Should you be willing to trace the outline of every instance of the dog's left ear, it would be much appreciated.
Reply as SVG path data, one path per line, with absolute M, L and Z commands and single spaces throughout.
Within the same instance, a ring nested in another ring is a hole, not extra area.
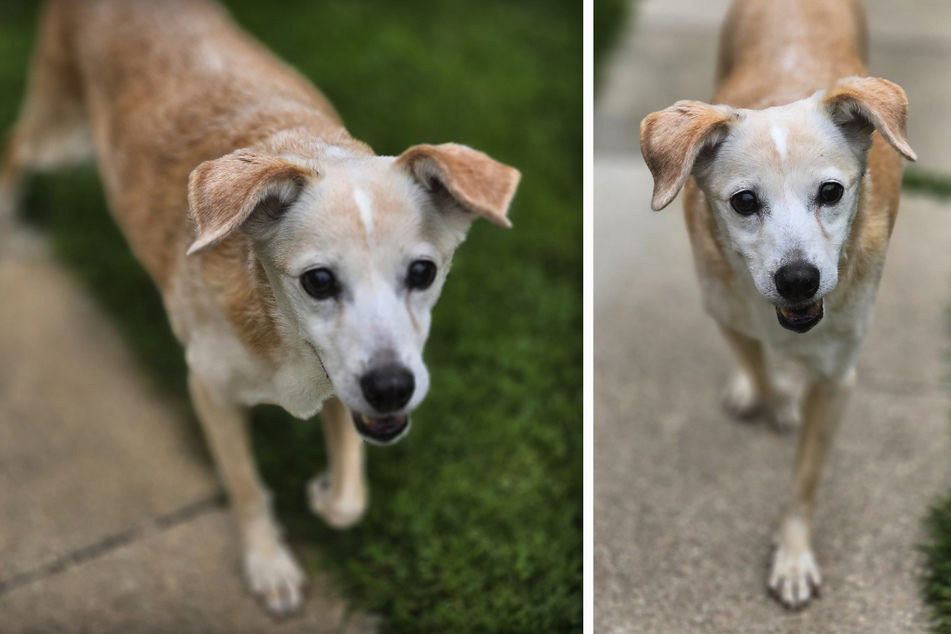
M 906 124 L 908 105 L 906 94 L 900 86 L 881 78 L 852 76 L 840 79 L 821 95 L 821 102 L 835 124 L 849 136 L 857 136 L 864 142 L 866 150 L 870 142 L 868 138 L 874 130 L 878 130 L 882 137 L 907 159 L 915 161 L 917 157 L 906 140 Z
M 517 169 L 503 164 L 483 153 L 463 145 L 451 143 L 436 145 L 417 145 L 409 148 L 397 158 L 396 165 L 409 171 L 419 184 L 437 199 L 442 198 L 447 202 L 504 227 L 511 227 L 511 223 L 506 216 L 509 206 L 517 188 L 521 175 Z
M 308 176 L 314 176 L 314 172 L 283 157 L 245 148 L 219 158 L 201 163 L 190 173 L 188 187 L 189 215 L 197 227 L 197 237 L 187 251 L 189 255 L 202 251 L 218 243 L 242 225 L 258 210 L 273 216 L 296 197 Z

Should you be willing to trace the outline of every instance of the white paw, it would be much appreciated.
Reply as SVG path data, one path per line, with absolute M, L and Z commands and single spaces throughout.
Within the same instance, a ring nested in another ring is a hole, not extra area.
M 367 497 L 362 484 L 358 491 L 342 495 L 334 495 L 333 484 L 328 473 L 323 473 L 313 478 L 308 484 L 307 492 L 311 510 L 333 528 L 343 529 L 354 525 L 359 522 L 365 512 L 367 505 Z
M 741 371 L 736 371 L 727 386 L 722 399 L 724 409 L 731 415 L 740 419 L 747 420 L 762 414 L 766 408 L 766 404 L 755 388 L 754 383 L 746 373 Z
M 785 394 L 777 396 L 773 411 L 773 421 L 775 426 L 778 431 L 783 433 L 792 432 L 800 426 L 801 418 L 801 404 L 797 395 L 792 395 Z
M 784 526 L 777 550 L 774 556 L 769 579 L 769 588 L 774 597 L 789 608 L 800 608 L 806 606 L 811 599 L 820 597 L 821 576 L 818 565 L 808 543 L 808 529 L 800 520 L 788 520 Z
M 262 602 L 267 611 L 276 616 L 285 616 L 295 611 L 302 603 L 302 591 L 306 578 L 287 547 L 281 544 L 277 544 L 265 549 L 247 550 L 244 560 L 244 571 L 251 590 Z

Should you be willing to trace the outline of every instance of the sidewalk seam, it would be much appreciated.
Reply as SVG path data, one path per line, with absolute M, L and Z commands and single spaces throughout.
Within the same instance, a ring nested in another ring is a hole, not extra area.
M 52 561 L 30 570 L 16 574 L 7 580 L 0 580 L 0 597 L 18 588 L 60 573 L 102 556 L 147 537 L 163 532 L 203 516 L 223 506 L 225 502 L 224 494 L 219 490 L 214 493 L 195 501 L 143 524 L 104 538 L 99 541 L 66 554 Z

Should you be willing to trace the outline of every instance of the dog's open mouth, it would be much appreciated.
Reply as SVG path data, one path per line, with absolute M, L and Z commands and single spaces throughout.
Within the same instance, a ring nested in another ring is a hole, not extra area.
M 797 333 L 803 333 L 807 332 L 817 325 L 823 317 L 823 301 L 820 300 L 811 304 L 794 307 L 786 307 L 776 306 L 776 311 L 779 323 L 782 327 Z
M 392 443 L 398 440 L 408 432 L 410 424 L 409 415 L 405 414 L 375 418 L 366 416 L 354 411 L 351 416 L 358 432 L 366 440 L 372 443 L 383 445 Z

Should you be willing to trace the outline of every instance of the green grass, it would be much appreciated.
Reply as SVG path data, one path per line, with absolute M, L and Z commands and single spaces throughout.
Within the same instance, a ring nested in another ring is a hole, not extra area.
M 951 177 L 945 175 L 916 168 L 905 169 L 902 184 L 902 188 L 907 191 L 929 195 L 937 198 L 944 199 L 951 197 Z
M 510 213 L 516 228 L 506 231 L 479 221 L 456 257 L 453 273 L 437 308 L 426 356 L 433 377 L 430 395 L 414 416 L 414 431 L 396 447 L 368 448 L 372 507 L 363 523 L 348 532 L 332 532 L 306 510 L 303 484 L 324 465 L 323 442 L 317 421 L 296 421 L 274 407 L 254 410 L 255 448 L 290 538 L 309 565 L 328 568 L 357 606 L 382 613 L 386 629 L 395 632 L 580 632 L 582 615 L 582 185 L 581 4 L 540 0 L 422 1 L 357 0 L 261 2 L 245 0 L 228 3 L 239 22 L 315 81 L 336 105 L 352 133 L 382 154 L 396 154 L 414 143 L 455 141 L 471 145 L 523 170 L 523 182 Z M 159 298 L 109 219 L 93 167 L 31 178 L 27 191 L 25 210 L 49 232 L 55 249 L 107 309 L 161 390 L 185 402 L 183 353 L 171 337 Z M 9 0 L 0 5 L 0 126 L 10 126 L 19 105 L 36 18 L 35 5 Z
M 922 581 L 924 598 L 931 608 L 933 631 L 939 634 L 951 634 L 951 494 L 931 507 L 925 522 L 927 534 L 927 543 L 922 547 L 927 563 Z

